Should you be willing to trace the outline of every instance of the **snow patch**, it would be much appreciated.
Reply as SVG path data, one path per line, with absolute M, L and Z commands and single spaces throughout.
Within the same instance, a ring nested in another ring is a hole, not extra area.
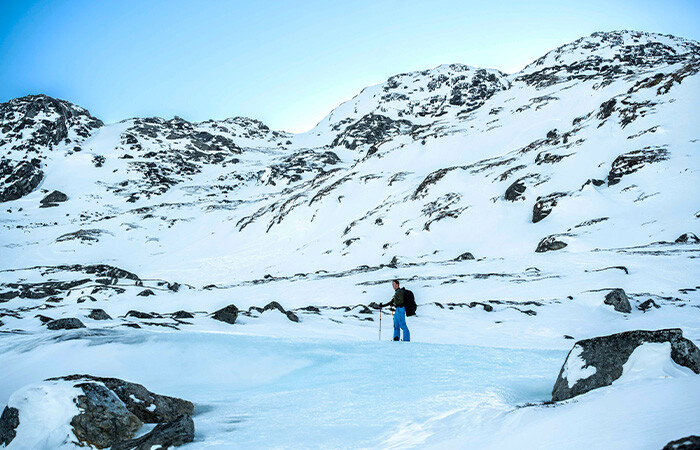
M 579 345 L 575 345 L 567 359 L 564 369 L 563 376 L 566 379 L 570 389 L 579 381 L 588 378 L 596 373 L 596 368 L 593 366 L 587 366 L 585 361 L 582 357 L 583 348 Z
M 639 346 L 633 351 L 628 360 L 623 366 L 623 374 L 615 383 L 621 383 L 650 378 L 667 378 L 683 376 L 694 375 L 691 369 L 680 366 L 671 359 L 671 342 L 665 342 L 663 343 L 646 343 Z

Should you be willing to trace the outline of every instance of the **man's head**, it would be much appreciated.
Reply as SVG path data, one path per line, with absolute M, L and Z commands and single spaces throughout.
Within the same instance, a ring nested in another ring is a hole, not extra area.
M 392 281 L 392 286 L 395 290 L 399 289 L 400 285 L 399 281 L 395 279 L 395 280 Z

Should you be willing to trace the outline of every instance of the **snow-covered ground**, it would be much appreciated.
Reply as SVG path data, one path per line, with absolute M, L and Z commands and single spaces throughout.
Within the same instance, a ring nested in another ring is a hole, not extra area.
M 0 189 L 10 186 L 15 168 L 30 161 L 42 181 L 30 192 L 1 204 L 0 221 L 0 405 L 37 401 L 45 391 L 35 385 L 46 378 L 79 373 L 122 378 L 195 403 L 196 441 L 185 448 L 660 448 L 668 441 L 699 432 L 700 380 L 670 360 L 666 347 L 642 346 L 630 358 L 623 377 L 608 386 L 554 405 L 547 404 L 558 372 L 575 341 L 635 329 L 681 328 L 685 337 L 700 345 L 699 214 L 700 83 L 697 42 L 634 31 L 591 35 L 552 51 L 514 75 L 457 64 L 391 77 L 336 108 L 310 132 L 296 135 L 272 130 L 246 117 L 192 124 L 181 119 L 131 119 L 106 126 L 77 106 L 44 97 L 29 97 L 0 105 Z M 391 343 L 391 312 L 379 311 L 366 305 L 389 300 L 395 277 L 416 294 L 419 315 L 408 319 L 412 343 Z M 66 431 L 58 425 L 55 437 L 19 438 L 9 448 L 55 447 Z M 607 292 L 624 288 L 632 310 L 624 314 L 603 303 Z M 53 332 L 44 323 L 59 318 L 78 318 L 88 328 Z M 232 303 L 240 310 L 235 325 L 214 320 L 211 314 Z M 55 189 L 68 197 L 52 207 L 41 207 L 41 200 Z M 28 437 L 37 423 L 66 419 L 47 411 L 21 432 Z M 258 310 L 273 301 L 300 320 L 296 323 L 277 310 Z M 47 406 L 71 397 L 59 389 L 47 398 Z M 589 376 L 592 368 L 572 367 L 572 378 Z M 111 317 L 105 321 L 92 318 L 97 307 Z M 43 111 L 25 121 L 28 109 Z

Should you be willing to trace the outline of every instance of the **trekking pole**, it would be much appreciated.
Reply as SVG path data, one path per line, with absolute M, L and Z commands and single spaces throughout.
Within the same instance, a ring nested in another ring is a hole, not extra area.
M 382 311 L 381 304 L 380 306 L 380 311 L 379 328 L 379 341 L 381 341 L 381 327 Z

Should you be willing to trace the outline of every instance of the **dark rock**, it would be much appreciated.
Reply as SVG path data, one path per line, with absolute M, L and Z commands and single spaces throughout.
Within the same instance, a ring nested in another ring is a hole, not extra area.
M 599 111 L 596 117 L 601 120 L 605 120 L 611 115 L 614 109 L 616 102 L 614 98 L 610 100 L 601 104 Z
M 675 241 L 675 243 L 700 243 L 700 238 L 699 238 L 693 233 L 684 233 L 684 234 L 678 237 Z
M 515 180 L 506 190 L 505 195 L 505 199 L 509 201 L 514 201 L 526 198 L 522 195 L 526 190 L 526 185 L 520 180 Z
M 107 378 L 76 374 L 70 376 L 55 378 L 51 380 L 80 381 L 85 381 L 89 384 L 103 385 L 118 398 L 125 407 L 141 421 L 145 423 L 156 423 L 171 422 L 176 420 L 183 415 L 189 415 L 193 413 L 194 405 L 190 402 L 183 399 L 156 394 L 148 390 L 142 385 L 115 378 Z
M 39 159 L 34 158 L 30 161 L 25 160 L 16 162 L 3 158 L 0 161 L 0 203 L 18 199 L 32 192 L 39 184 L 44 176 Z
M 155 293 L 151 290 L 149 288 L 138 293 L 137 296 L 141 296 L 145 297 L 155 295 Z
M 473 255 L 469 252 L 465 252 L 453 259 L 455 260 L 452 261 L 458 261 L 473 260 L 475 259 Z
M 691 435 L 674 441 L 672 441 L 665 445 L 662 450 L 700 450 L 700 436 Z
M 563 248 L 567 246 L 567 244 L 563 242 L 556 239 L 557 235 L 553 235 L 542 239 L 539 243 L 535 251 L 539 253 L 558 250 Z
M 152 313 L 147 313 L 134 310 L 131 310 L 124 316 L 129 317 L 133 317 L 141 319 L 150 319 L 159 318 L 161 317 L 156 314 Z
M 133 437 L 136 431 L 143 425 L 137 416 L 130 412 L 116 394 L 102 384 L 91 382 L 86 382 L 75 385 L 83 390 L 84 395 L 78 395 L 76 402 L 81 413 L 73 417 L 70 423 L 72 425 L 74 434 L 81 442 L 101 448 L 109 447 L 115 443 Z
M 648 147 L 643 149 L 630 152 L 620 155 L 613 161 L 608 177 L 608 185 L 611 186 L 619 183 L 622 177 L 633 173 L 637 171 L 648 164 L 666 160 L 668 159 L 668 151 L 660 147 Z
M 178 292 L 180 288 L 180 284 L 175 282 L 173 283 L 167 283 L 167 288 L 172 291 L 174 292 Z
M 76 318 L 62 318 L 47 323 L 47 328 L 51 330 L 66 330 L 82 328 L 86 328 L 84 324 L 80 320 Z
M 320 313 L 320 309 L 318 307 L 314 306 L 307 306 L 305 307 L 299 308 L 299 310 L 306 311 L 312 313 Z
M 286 315 L 289 320 L 295 322 L 299 322 L 298 316 L 291 311 L 286 311 L 277 301 L 272 301 L 265 306 L 262 310 L 262 312 L 276 309 L 277 310 Z
M 235 324 L 239 311 L 235 305 L 231 304 L 213 313 L 212 318 L 224 322 L 231 324 Z
M 194 424 L 192 418 L 188 415 L 183 415 L 178 419 L 169 423 L 159 424 L 150 432 L 145 435 L 135 439 L 114 444 L 111 448 L 113 450 L 150 450 L 154 448 L 165 450 L 194 441 Z
M 54 319 L 51 318 L 40 314 L 39 314 L 34 317 L 38 318 L 41 322 L 42 324 L 46 324 L 53 321 Z
M 55 190 L 43 198 L 40 202 L 44 206 L 48 204 L 58 203 L 67 201 L 68 199 L 67 195 L 59 191 Z
M 572 340 L 575 338 L 569 335 L 564 335 L 565 340 L 566 339 Z
M 15 408 L 6 406 L 0 416 L 0 444 L 7 446 L 13 440 L 16 435 L 15 429 L 19 426 L 19 411 Z
M 604 180 L 596 179 L 589 179 L 582 185 L 581 189 L 590 184 L 592 184 L 597 187 L 598 187 L 602 185 L 606 183 L 605 182 Z
M 649 299 L 639 304 L 637 308 L 640 310 L 645 311 L 649 310 L 653 307 L 654 308 L 660 308 L 660 306 L 655 303 L 652 299 Z
M 96 301 L 96 298 L 90 295 L 86 295 L 82 296 L 77 299 L 77 303 L 83 303 L 88 300 L 94 302 Z
M 102 309 L 92 309 L 92 310 L 88 316 L 90 318 L 94 320 L 112 320 L 112 318 Z
M 539 222 L 550 214 L 554 206 L 556 206 L 558 199 L 567 195 L 567 193 L 557 192 L 538 198 L 533 208 L 532 222 L 535 223 Z
M 330 146 L 334 147 L 342 145 L 351 150 L 354 150 L 363 145 L 377 145 L 386 140 L 402 134 L 407 134 L 414 130 L 414 124 L 405 119 L 395 120 L 383 115 L 370 113 L 361 118 L 337 135 L 337 136 Z
M 576 342 L 563 365 L 553 389 L 552 396 L 553 401 L 565 400 L 597 388 L 609 385 L 621 376 L 623 371 L 623 366 L 637 347 L 645 343 L 671 343 L 671 359 L 679 365 L 690 368 L 694 372 L 700 375 L 700 349 L 690 340 L 683 338 L 681 329 L 666 329 L 653 331 L 641 330 L 630 331 L 601 337 L 597 337 Z M 566 377 L 568 370 L 568 364 L 580 365 L 583 369 L 593 367 L 596 371 L 586 378 L 573 382 L 572 387 Z
M 195 318 L 193 314 L 183 310 L 181 310 L 172 314 L 173 319 L 188 319 Z
M 626 313 L 631 313 L 631 307 L 628 299 L 624 290 L 617 288 L 619 289 L 614 289 L 606 295 L 604 302 L 605 304 L 612 305 L 616 311 Z
M 493 311 L 493 307 L 490 305 L 484 303 L 478 302 L 472 302 L 469 304 L 469 308 L 473 308 L 478 305 L 482 306 L 485 312 L 491 312 Z

